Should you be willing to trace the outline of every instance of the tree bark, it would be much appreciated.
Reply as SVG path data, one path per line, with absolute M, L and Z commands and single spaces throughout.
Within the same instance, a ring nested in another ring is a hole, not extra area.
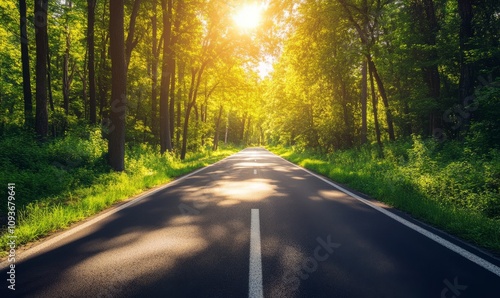
M 63 61 L 63 107 L 66 115 L 70 114 L 69 113 L 69 101 L 70 83 L 69 66 L 70 46 L 71 46 L 70 42 L 70 38 L 68 25 L 66 25 L 66 46 Z
M 46 51 L 47 59 L 46 57 L 47 65 L 47 79 L 48 97 L 50 109 L 52 111 L 56 110 L 55 109 L 54 103 L 53 99 L 51 79 L 51 64 L 49 46 L 49 44 L 48 35 L 45 40 L 46 40 Z
M 361 144 L 366 144 L 367 142 L 367 65 L 366 61 L 363 61 L 362 66 L 362 70 L 361 91 L 361 113 L 362 121 L 361 125 L 360 138 Z
M 63 80 L 62 84 L 63 98 L 63 108 L 66 115 L 69 115 L 70 97 L 71 86 L 75 72 L 76 66 L 76 62 L 70 63 L 71 41 L 71 37 L 69 28 L 68 17 L 66 17 L 65 32 L 65 51 L 63 61 Z M 68 124 L 66 118 L 62 124 L 61 131 L 62 135 L 66 130 Z M 72 7 L 72 2 L 70 1 L 66 3 L 66 4 L 70 10 Z M 56 127 L 54 125 L 53 129 L 55 134 Z
M 135 29 L 136 19 L 139 11 L 141 0 L 135 0 L 133 6 L 132 13 L 130 17 L 129 27 L 128 29 L 128 33 L 125 45 L 125 55 L 127 70 L 129 65 L 131 57 L 131 54 L 133 50 L 137 44 L 139 40 L 135 37 Z
M 228 139 L 229 125 L 229 109 L 227 115 L 226 124 L 225 131 L 224 144 L 227 144 L 228 143 Z
M 151 72 L 152 76 L 151 103 L 152 107 L 151 108 L 151 130 L 154 137 L 158 137 L 158 129 L 157 125 L 158 109 L 157 95 L 158 77 L 158 68 L 159 54 L 161 43 L 158 46 L 157 31 L 157 1 L 153 0 L 153 15 L 151 20 L 152 26 L 152 51 Z
M 345 143 L 344 145 L 348 148 L 352 147 L 352 142 L 351 133 L 352 131 L 349 116 L 348 103 L 349 101 L 346 83 L 344 80 L 340 80 L 341 88 L 341 97 L 343 102 L 342 106 L 343 110 L 344 126 L 343 138 Z M 316 143 L 318 143 L 317 140 Z
M 182 98 L 185 93 L 185 85 L 184 74 L 185 68 L 184 64 L 180 64 L 178 68 L 179 86 L 183 87 L 182 88 L 178 88 L 177 93 L 177 106 L 176 125 L 177 129 L 176 134 L 176 139 L 175 143 L 178 148 L 180 144 L 181 126 L 181 104 Z
M 170 112 L 169 117 L 170 124 L 169 122 L 170 133 L 171 139 L 174 134 L 175 124 L 175 99 L 176 95 L 175 91 L 176 83 L 176 75 L 175 77 L 176 64 L 175 59 L 172 57 L 170 60 L 170 70 L 171 74 L 170 83 L 170 89 L 169 114 Z
M 240 139 L 242 145 L 244 142 L 244 138 L 245 126 L 247 118 L 247 112 L 245 112 L 243 116 L 242 122 L 242 126 L 240 132 Z
M 188 132 L 189 118 L 191 110 L 193 107 L 195 103 L 196 97 L 193 102 L 192 98 L 194 97 L 195 82 L 196 76 L 196 75 L 199 70 L 195 69 L 192 69 L 191 74 L 191 80 L 189 93 L 188 98 L 188 102 L 186 107 L 184 120 L 183 127 L 182 139 L 181 156 L 180 155 L 181 160 L 184 160 L 186 155 L 187 149 L 187 140 Z
M 172 27 L 171 21 L 172 17 L 172 10 L 173 0 L 162 0 L 163 26 L 163 40 L 164 44 L 163 49 L 162 76 L 161 81 L 160 104 L 160 149 L 162 154 L 166 151 L 172 151 L 172 146 L 170 130 L 169 107 L 169 101 L 171 77 L 171 67 L 168 62 L 172 54 L 170 46 Z
M 87 0 L 87 8 L 88 12 L 87 21 L 87 36 L 88 58 L 87 65 L 89 85 L 89 115 L 91 125 L 97 123 L 96 109 L 96 93 L 95 70 L 95 38 L 94 34 L 95 20 L 95 14 L 96 0 Z
M 99 106 L 99 115 L 101 118 L 105 118 L 104 115 L 105 109 L 108 105 L 107 92 L 109 88 L 109 81 L 107 75 L 109 70 L 109 66 L 107 62 L 107 56 L 108 50 L 106 46 L 108 43 L 109 38 L 109 34 L 103 33 L 101 40 L 101 44 L 102 46 L 99 51 L 100 55 L 98 68 L 99 70 L 97 77 L 97 86 Z
M 124 163 L 125 143 L 125 132 L 126 100 L 126 66 L 124 46 L 124 0 L 114 0 L 110 2 L 110 53 L 112 65 L 111 69 L 112 73 L 112 82 L 111 101 L 110 120 L 108 150 L 109 163 L 112 168 L 117 171 L 123 171 L 125 167 Z
M 372 104 L 374 120 L 374 123 L 376 135 L 376 139 L 380 149 L 381 148 L 382 148 L 381 138 L 381 134 L 379 125 L 378 116 L 378 102 L 377 97 L 375 91 L 375 87 L 372 68 L 369 68 L 370 78 L 370 82 L 372 97 Z
M 214 138 L 213 147 L 213 151 L 216 151 L 218 148 L 219 139 L 220 129 L 220 124 L 223 111 L 223 105 L 220 105 L 218 115 L 216 119 L 215 131 Z
M 48 53 L 47 44 L 47 16 L 48 0 L 35 0 L 34 3 L 35 7 L 34 11 L 35 17 L 35 26 L 36 56 L 36 105 L 35 128 L 37 135 L 42 138 L 46 137 L 48 133 L 48 121 L 47 98 L 47 90 L 48 85 L 47 78 L 48 73 L 47 70 L 47 51 Z
M 181 160 L 185 159 L 187 151 L 187 139 L 188 133 L 190 112 L 196 103 L 199 87 L 201 81 L 202 75 L 209 61 L 204 61 L 199 69 L 197 68 L 192 68 L 191 79 L 191 83 L 188 98 L 188 103 L 186 108 L 183 129 L 183 135 L 181 153 L 181 157 L 180 155 Z
M 386 122 L 387 120 L 389 138 L 391 141 L 395 141 L 395 136 L 394 131 L 392 115 L 389 105 L 387 96 L 383 82 L 379 75 L 377 70 L 373 61 L 372 61 L 370 56 L 367 57 L 368 61 L 368 65 L 370 70 L 370 74 L 372 75 L 375 80 L 384 105 L 386 116 Z
M 21 49 L 22 70 L 23 78 L 23 85 L 24 107 L 24 123 L 27 128 L 32 128 L 33 122 L 33 110 L 32 101 L 31 84 L 29 60 L 28 42 L 27 31 L 26 4 L 26 0 L 19 0 L 20 18 Z
M 171 136 L 174 137 L 175 127 L 175 104 L 176 94 L 175 90 L 176 86 L 176 68 L 178 68 L 177 62 L 175 56 L 173 49 L 170 58 L 169 56 L 170 61 L 169 62 L 171 66 L 171 82 L 170 91 L 171 95 L 170 104 L 170 124 Z M 182 1 L 177 1 L 177 5 L 175 9 L 176 13 L 175 15 L 175 19 L 173 22 L 173 30 L 170 46 L 172 48 L 177 44 L 179 38 L 179 34 L 181 23 L 181 19 L 184 8 L 184 2 Z M 179 108 L 177 112 L 180 116 L 180 108 Z M 180 102 L 178 106 L 180 106 Z

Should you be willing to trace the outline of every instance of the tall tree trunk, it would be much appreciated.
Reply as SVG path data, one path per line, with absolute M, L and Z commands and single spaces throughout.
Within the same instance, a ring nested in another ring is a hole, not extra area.
M 152 45 L 151 52 L 152 50 L 151 72 L 152 76 L 151 103 L 152 107 L 151 120 L 151 130 L 154 137 L 158 137 L 158 129 L 157 125 L 158 109 L 157 97 L 158 75 L 158 68 L 159 54 L 161 43 L 158 46 L 157 31 L 157 1 L 153 0 L 153 15 L 151 20 L 152 26 Z
M 82 97 L 84 108 L 84 113 L 83 111 L 84 117 L 84 119 L 87 119 L 87 83 L 88 85 L 87 78 L 87 73 L 84 69 L 80 74 L 80 76 L 82 83 Z M 86 60 L 85 63 L 86 65 Z
M 170 81 L 170 86 L 169 117 L 169 121 L 170 135 L 172 139 L 175 131 L 175 107 L 176 91 L 175 93 L 176 85 L 176 72 L 177 64 L 176 60 L 175 53 L 173 49 L 176 45 L 178 41 L 179 34 L 181 23 L 181 15 L 184 8 L 183 1 L 177 1 L 177 5 L 175 9 L 176 13 L 175 15 L 175 19 L 171 25 L 173 25 L 173 31 L 171 32 L 170 47 L 170 54 L 168 58 L 168 62 L 171 76 Z M 171 2 L 171 9 L 173 9 L 173 2 Z M 173 15 L 171 12 L 171 18 Z M 180 110 L 177 112 L 180 113 Z
M 88 85 L 87 78 L 87 73 L 84 68 L 80 71 L 78 71 L 78 74 L 82 83 L 82 91 L 83 111 L 83 119 L 87 119 L 87 83 Z M 86 51 L 84 55 L 84 65 L 87 65 L 87 61 L 88 57 L 87 50 L 89 49 L 86 49 Z M 78 115 L 79 118 L 81 118 L 81 115 Z
M 95 66 L 95 37 L 94 33 L 95 21 L 95 14 L 96 0 L 87 0 L 87 8 L 88 12 L 87 19 L 87 36 L 88 58 L 87 65 L 89 85 L 89 115 L 91 125 L 97 123 L 96 93 Z M 101 114 L 103 104 L 101 104 Z
M 126 95 L 126 66 L 124 46 L 125 46 L 124 37 L 124 0 L 114 0 L 110 2 L 110 44 L 110 53 L 112 64 L 112 82 L 111 101 L 110 120 L 108 150 L 109 158 L 109 163 L 112 168 L 117 171 L 123 171 L 125 167 L 124 163 L 125 141 Z
M 184 160 L 186 155 L 187 149 L 187 141 L 189 122 L 190 113 L 195 103 L 195 100 L 193 103 L 192 99 L 194 96 L 194 92 L 196 81 L 196 75 L 199 70 L 195 69 L 192 69 L 191 74 L 191 79 L 189 92 L 187 105 L 185 110 L 185 114 L 183 126 L 182 138 L 181 157 L 180 155 L 181 160 Z
M 368 58 L 368 64 L 370 71 L 370 73 L 376 81 L 379 92 L 380 93 L 385 110 L 388 129 L 389 139 L 394 142 L 395 138 L 393 123 L 392 114 L 390 109 L 388 100 L 384 85 L 382 80 L 379 75 L 374 63 L 371 59 L 371 56 L 368 55 L 367 60 Z
M 181 157 L 182 161 L 185 158 L 187 150 L 187 145 L 188 127 L 190 113 L 192 108 L 195 107 L 199 88 L 204 71 L 208 63 L 207 59 L 202 64 L 200 68 L 192 68 L 192 75 L 190 89 L 188 97 L 188 103 L 186 109 L 184 125 L 183 130 L 183 136 L 181 152 Z
M 366 144 L 367 142 L 367 87 L 367 65 L 366 61 L 363 61 L 362 65 L 362 69 L 361 92 L 361 125 L 360 138 L 361 144 Z
M 459 36 L 460 52 L 460 69 L 459 92 L 459 96 L 460 104 L 463 104 L 468 96 L 472 96 L 474 92 L 474 67 L 472 62 L 467 61 L 466 57 L 471 48 L 470 42 L 474 34 L 473 26 L 472 22 L 473 18 L 473 9 L 471 0 L 458 0 L 458 11 L 461 19 Z
M 221 104 L 219 108 L 218 117 L 217 115 L 216 121 L 214 138 L 213 145 L 213 151 L 216 151 L 218 148 L 219 139 L 220 129 L 220 124 L 223 111 L 223 105 Z
M 181 126 L 181 103 L 183 96 L 185 93 L 186 86 L 184 78 L 184 74 L 185 68 L 184 64 L 180 64 L 178 68 L 179 86 L 181 86 L 177 91 L 177 104 L 176 125 L 177 129 L 176 134 L 176 139 L 175 143 L 178 148 L 180 144 Z
M 381 138 L 381 134 L 379 125 L 378 116 L 378 102 L 377 97 L 375 91 L 375 87 L 372 69 L 370 68 L 369 67 L 370 78 L 370 82 L 372 98 L 372 104 L 374 120 L 374 123 L 376 135 L 376 139 L 380 149 L 381 148 L 382 148 Z
M 141 0 L 135 0 L 133 6 L 132 15 L 131 13 L 130 19 L 127 38 L 126 40 L 125 47 L 125 55 L 127 70 L 129 65 L 131 57 L 131 54 L 133 50 L 136 46 L 139 40 L 139 39 L 135 38 L 135 30 L 136 18 L 137 18 L 140 6 Z
M 99 97 L 98 96 L 99 106 L 99 115 L 101 118 L 105 118 L 104 115 L 105 109 L 108 105 L 107 92 L 109 88 L 109 81 L 107 75 L 108 70 L 109 72 L 109 67 L 107 61 L 107 56 L 108 50 L 106 46 L 108 42 L 109 38 L 109 34 L 104 33 L 101 40 L 101 47 L 99 51 L 100 55 L 99 64 L 98 68 L 99 70 L 97 77 L 97 89 Z
M 160 104 L 160 147 L 161 153 L 172 150 L 172 145 L 170 132 L 169 107 L 170 84 L 171 72 L 171 67 L 169 64 L 169 58 L 172 54 L 170 45 L 172 26 L 171 22 L 172 16 L 172 0 L 162 0 L 163 26 L 163 40 L 164 44 L 163 49 L 162 76 L 161 81 Z
M 36 52 L 36 105 L 35 128 L 37 135 L 42 138 L 46 137 L 48 133 L 48 121 L 47 98 L 47 51 L 48 53 L 47 44 L 47 16 L 48 0 L 35 0 L 34 3 L 35 24 L 36 30 L 35 29 Z
M 229 123 L 229 110 L 228 110 L 226 122 L 225 133 L 224 144 L 227 144 L 228 143 L 228 139 Z
M 342 107 L 343 109 L 344 131 L 343 135 L 345 144 L 344 145 L 348 148 L 352 147 L 351 129 L 349 115 L 348 104 L 349 100 L 347 91 L 346 82 L 343 80 L 340 81 L 341 87 L 341 97 L 343 102 Z
M 69 28 L 66 24 L 66 45 L 65 52 L 63 60 L 63 107 L 66 115 L 70 114 L 69 113 L 69 96 L 70 88 L 69 67 L 70 45 L 70 37 Z
M 247 145 L 249 144 L 248 140 L 249 141 L 251 130 L 251 121 L 252 119 L 251 114 L 247 119 L 246 129 L 244 135 L 244 140 L 243 138 L 244 143 L 242 144 Z
M 100 40 L 98 69 L 97 78 L 97 88 L 96 92 L 98 92 L 99 110 L 99 115 L 103 120 L 109 117 L 107 109 L 109 105 L 108 96 L 108 90 L 111 89 L 109 77 L 110 67 L 108 63 L 109 48 L 106 47 L 109 43 L 110 34 L 109 34 L 108 30 L 102 30 L 102 34 Z M 106 24 L 106 17 L 108 9 L 109 1 L 102 1 L 102 13 L 100 17 L 100 22 L 102 27 L 105 27 L 110 24 Z M 96 5 L 97 7 L 97 0 Z
M 170 91 L 169 112 L 169 122 L 170 134 L 171 138 L 174 134 L 175 124 L 175 99 L 176 95 L 175 90 L 176 82 L 176 78 L 175 74 L 176 66 L 175 60 L 172 54 L 172 58 L 170 60 L 170 69 L 171 73 L 170 84 Z
M 48 96 L 49 104 L 51 111 L 54 111 L 55 109 L 53 98 L 51 79 L 51 63 L 49 47 L 49 44 L 48 35 L 45 40 L 46 40 L 46 51 L 47 59 L 46 57 L 47 65 L 47 80 Z
M 188 105 L 185 112 L 183 127 L 182 140 L 181 154 L 180 156 L 181 160 L 184 160 L 187 152 L 187 138 L 188 134 L 189 118 L 192 107 L 191 105 Z
M 245 124 L 246 124 L 247 116 L 247 112 L 245 112 L 243 116 L 242 122 L 242 126 L 240 132 L 240 140 L 243 145 L 244 140 Z
M 33 113 L 32 100 L 31 85 L 29 60 L 28 43 L 27 31 L 26 6 L 26 0 L 19 0 L 20 18 L 21 49 L 22 70 L 23 78 L 23 84 L 24 106 L 24 114 L 25 126 L 32 129 L 33 121 Z
M 199 69 L 194 68 L 192 69 L 191 78 L 190 91 L 189 89 L 188 101 L 186 109 L 183 130 L 183 135 L 181 153 L 181 157 L 180 155 L 181 160 L 185 159 L 187 151 L 187 139 L 188 133 L 190 112 L 194 106 L 195 108 L 199 88 L 201 81 L 202 76 L 207 65 L 208 61 L 204 61 Z

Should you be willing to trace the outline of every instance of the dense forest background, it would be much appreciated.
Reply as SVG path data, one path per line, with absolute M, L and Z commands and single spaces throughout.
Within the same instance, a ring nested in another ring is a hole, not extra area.
M 251 32 L 246 32 L 237 27 L 232 17 L 241 1 L 156 1 L 148 0 L 118 1 L 117 24 L 111 21 L 115 12 L 108 1 L 77 1 L 70 1 L 17 1 L 5 1 L 1 4 L 2 28 L 0 104 L 2 136 L 20 126 L 37 133 L 39 140 L 62 137 L 76 127 L 88 124 L 102 128 L 103 136 L 113 142 L 115 134 L 119 136 L 118 142 L 159 144 L 161 152 L 174 150 L 184 157 L 188 150 L 197 150 L 206 145 L 217 147 L 219 141 L 247 144 L 286 143 L 328 151 L 407 137 L 413 134 L 444 140 L 461 139 L 471 134 L 483 149 L 499 144 L 497 91 L 500 68 L 500 27 L 499 4 L 495 1 L 447 1 L 443 0 L 379 1 L 270 1 L 262 5 L 263 18 L 260 26 Z M 261 61 L 274 61 L 274 71 L 264 79 L 257 76 L 256 65 Z
M 432 196 L 442 197 L 445 205 L 468 209 L 493 220 L 500 216 L 500 2 L 489 0 L 274 0 L 258 2 L 262 14 L 259 27 L 243 29 L 236 24 L 234 16 L 239 7 L 254 1 L 210 0 L 34 0 L 7 0 L 0 3 L 1 26 L 0 31 L 0 158 L 2 182 L 22 182 L 28 189 L 24 203 L 66 193 L 75 187 L 93 184 L 111 170 L 136 170 L 142 155 L 153 154 L 165 162 L 184 160 L 191 154 L 217 150 L 220 144 L 291 146 L 298 152 L 313 152 L 325 156 L 346 150 L 370 150 L 368 162 L 411 163 L 415 168 L 409 172 L 419 176 L 421 187 Z M 54 176 L 59 185 L 49 185 Z M 271 73 L 263 70 L 273 64 Z

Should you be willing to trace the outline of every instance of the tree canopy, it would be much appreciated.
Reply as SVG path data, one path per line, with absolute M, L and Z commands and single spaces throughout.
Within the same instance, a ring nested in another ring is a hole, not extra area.
M 23 1 L 6 0 L 1 3 L 0 96 L 1 135 L 17 128 L 33 131 L 39 141 L 61 137 L 73 129 L 88 125 L 101 127 L 103 137 L 109 141 L 109 162 L 114 169 L 123 170 L 123 153 L 129 143 L 148 143 L 157 147 L 161 153 L 170 152 L 184 158 L 188 152 L 208 147 L 216 150 L 220 141 L 248 145 L 285 144 L 327 152 L 374 142 L 380 144 L 416 134 L 438 140 L 474 138 L 484 149 L 499 145 L 500 3 L 495 1 L 447 0 L 306 0 L 302 1 L 138 0 L 109 1 L 91 0 Z

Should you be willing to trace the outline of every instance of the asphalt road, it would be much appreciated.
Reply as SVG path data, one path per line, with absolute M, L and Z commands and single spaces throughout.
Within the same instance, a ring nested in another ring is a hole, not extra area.
M 500 297 L 500 272 L 498 260 L 418 222 L 397 211 L 381 207 L 378 203 L 351 196 L 334 187 L 331 183 L 297 167 L 263 149 L 250 148 L 107 213 L 41 244 L 19 256 L 16 265 L 15 297 L 302 297 Z M 14 292 L 7 289 L 7 271 L 4 267 L 0 297 L 11 297 Z

